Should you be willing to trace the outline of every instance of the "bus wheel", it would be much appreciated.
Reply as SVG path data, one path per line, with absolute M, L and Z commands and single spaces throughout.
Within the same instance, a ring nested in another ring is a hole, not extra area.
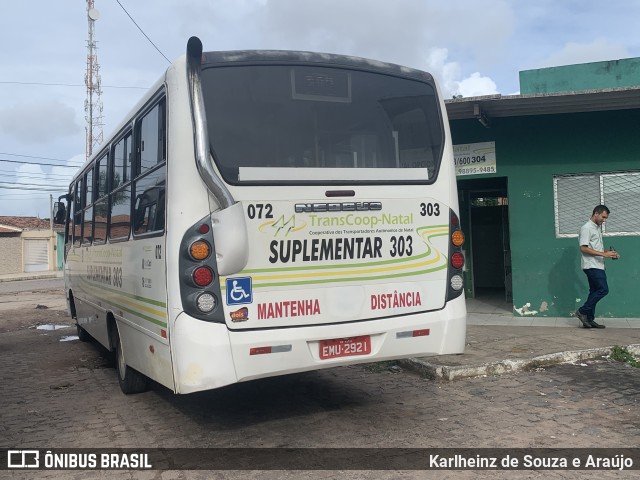
M 117 326 L 114 326 L 114 341 L 116 353 L 116 369 L 120 387 L 123 393 L 128 394 L 140 393 L 146 391 L 148 388 L 148 378 L 130 367 L 126 364 L 118 331 Z
M 77 330 L 77 335 L 80 341 L 85 342 L 86 342 L 90 341 L 91 337 L 90 336 L 80 325 L 76 324 Z

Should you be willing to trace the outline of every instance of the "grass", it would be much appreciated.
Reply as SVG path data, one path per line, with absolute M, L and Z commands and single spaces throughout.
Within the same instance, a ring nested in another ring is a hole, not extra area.
M 610 354 L 610 358 L 616 361 L 627 363 L 633 367 L 640 368 L 640 363 L 625 347 L 621 347 L 616 345 L 612 349 Z

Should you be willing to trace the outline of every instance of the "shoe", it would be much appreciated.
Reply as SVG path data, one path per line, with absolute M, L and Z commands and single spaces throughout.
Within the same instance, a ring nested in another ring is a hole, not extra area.
M 601 329 L 606 328 L 605 325 L 599 324 L 592 320 L 588 321 L 588 322 L 591 328 L 597 328 Z
M 578 310 L 576 310 L 575 315 L 581 322 L 584 328 L 592 328 L 592 326 L 588 319 L 586 315 L 581 313 L 578 308 Z

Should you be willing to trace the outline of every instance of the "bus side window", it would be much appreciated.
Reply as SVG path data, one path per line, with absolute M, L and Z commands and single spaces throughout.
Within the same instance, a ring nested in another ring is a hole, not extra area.
M 95 198 L 99 199 L 105 196 L 108 192 L 108 156 L 104 155 L 103 157 L 99 159 L 96 163 L 96 176 L 97 174 L 96 183 L 96 194 Z
M 117 240 L 126 240 L 129 236 L 131 221 L 130 213 L 131 203 L 131 196 L 129 187 L 125 187 L 113 192 L 110 196 L 111 200 L 110 204 L 109 225 L 109 238 Z
M 88 245 L 92 244 L 93 236 L 93 206 L 88 207 L 84 210 L 83 221 L 83 238 L 82 243 Z
M 107 229 L 108 189 L 108 158 L 106 154 L 96 162 L 96 201 L 94 207 L 94 243 L 102 244 L 106 242 Z
M 137 235 L 154 232 L 161 232 L 164 230 L 165 216 L 165 168 L 162 166 L 142 177 L 135 182 L 136 197 L 134 215 L 134 234 Z
M 130 130 L 121 137 L 114 146 L 109 161 L 109 195 L 107 200 L 100 204 L 100 210 L 104 207 L 109 240 L 125 240 L 129 238 L 131 223 L 131 195 L 130 186 L 131 174 L 132 134 Z M 98 215 L 98 209 L 95 214 Z
M 72 241 L 72 237 L 73 233 L 72 229 L 73 225 L 73 186 L 68 195 L 69 201 L 68 199 L 67 207 L 66 216 L 64 220 L 65 222 L 65 244 L 70 244 Z
M 144 115 L 137 125 L 138 157 L 135 170 L 136 174 L 142 175 L 164 161 L 166 156 L 165 145 L 165 127 L 164 100 L 162 100 Z
M 73 213 L 73 242 L 74 246 L 80 246 L 82 238 L 82 223 L 83 219 L 82 204 L 83 180 L 82 178 L 76 182 L 74 190 Z
M 133 227 L 134 235 L 164 232 L 165 220 L 166 146 L 165 107 L 164 99 L 160 99 L 139 121 L 136 126 L 136 136 L 138 157 L 135 170 L 138 175 L 135 180 L 134 185 L 135 198 Z
M 95 203 L 94 209 L 95 213 L 94 222 L 94 244 L 104 244 L 106 241 L 107 228 L 107 224 L 108 196 Z
M 84 202 L 85 208 L 82 221 L 83 221 L 83 225 L 82 230 L 83 234 L 81 243 L 89 245 L 92 243 L 93 237 L 93 206 L 92 208 L 94 189 L 94 184 L 93 169 L 90 169 L 86 174 L 84 183 L 85 189 Z
M 90 169 L 85 176 L 85 206 L 90 206 L 93 202 L 93 194 L 94 188 L 93 169 Z
M 117 142 L 113 150 L 111 172 L 111 190 L 114 190 L 128 182 L 131 178 L 131 156 L 132 158 L 131 144 L 132 134 L 129 132 Z

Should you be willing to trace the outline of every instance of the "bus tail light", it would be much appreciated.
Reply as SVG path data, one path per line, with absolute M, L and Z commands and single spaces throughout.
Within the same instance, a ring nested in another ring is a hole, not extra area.
M 454 211 L 450 209 L 449 238 L 449 255 L 448 278 L 447 301 L 455 299 L 462 294 L 464 282 L 463 279 L 463 270 L 465 258 L 461 248 L 465 241 L 465 237 L 460 227 L 460 222 L 458 217 Z
M 458 291 L 462 289 L 463 285 L 463 279 L 461 275 L 453 275 L 450 280 L 450 284 L 451 288 L 455 291 Z
M 451 265 L 452 265 L 454 269 L 459 269 L 463 267 L 464 263 L 464 256 L 459 252 L 454 252 L 451 256 Z
M 209 267 L 205 266 L 201 266 L 196 268 L 193 273 L 193 280 L 196 285 L 201 287 L 205 287 L 211 284 L 213 280 L 214 276 L 212 271 Z
M 216 296 L 210 293 L 206 292 L 199 295 L 196 300 L 196 304 L 198 309 L 203 313 L 209 313 L 214 310 L 217 305 L 217 301 Z
M 198 261 L 205 260 L 209 255 L 211 250 L 209 245 L 206 241 L 202 240 L 198 240 L 191 244 L 189 251 L 190 254 L 193 259 Z
M 182 240 L 180 248 L 180 290 L 183 309 L 189 315 L 197 319 L 211 322 L 224 323 L 224 312 L 220 305 L 221 289 L 218 281 L 219 277 L 211 222 L 211 218 L 207 216 L 188 229 Z
M 464 233 L 460 230 L 455 230 L 451 235 L 451 241 L 453 245 L 457 247 L 461 247 L 464 243 L 465 238 Z

